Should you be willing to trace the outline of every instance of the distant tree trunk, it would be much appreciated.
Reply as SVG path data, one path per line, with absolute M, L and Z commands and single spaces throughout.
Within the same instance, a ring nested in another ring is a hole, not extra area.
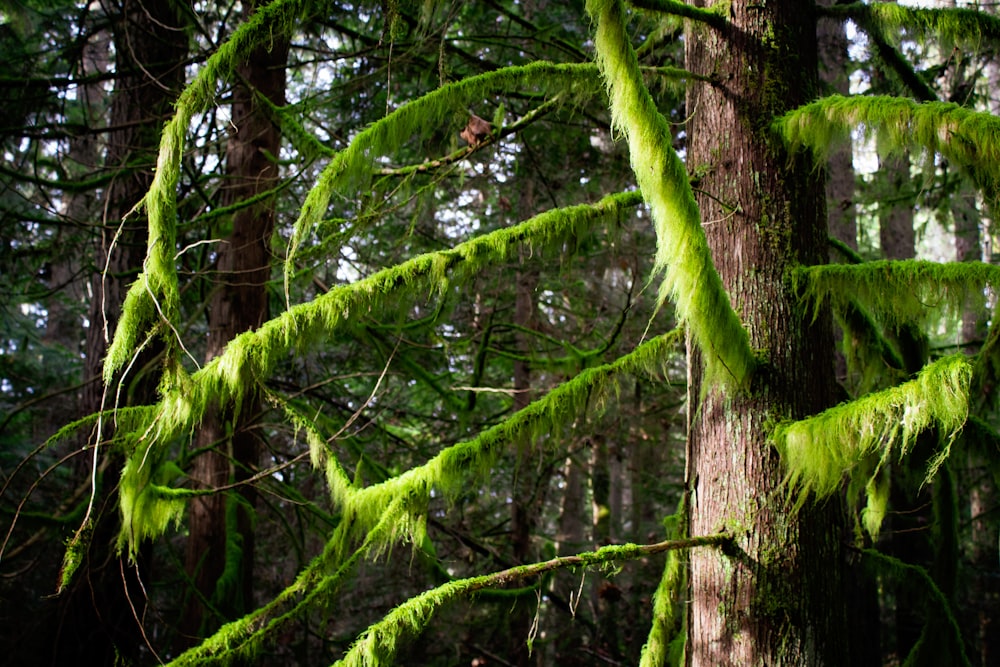
M 190 595 L 181 626 L 186 640 L 193 640 L 221 622 L 241 616 L 252 608 L 254 545 L 252 514 L 256 499 L 249 484 L 232 493 L 221 493 L 198 497 L 190 503 L 186 568 L 201 597 Z M 232 127 L 227 150 L 227 179 L 222 203 L 229 207 L 276 188 L 281 134 L 259 97 L 279 106 L 285 104 L 285 69 L 289 47 L 287 38 L 275 35 L 274 39 L 255 48 L 236 70 L 232 109 Z M 218 246 L 216 270 L 208 309 L 209 329 L 207 360 L 219 355 L 235 336 L 260 326 L 269 316 L 267 284 L 270 278 L 275 211 L 274 197 L 265 197 L 234 212 L 230 231 Z M 252 428 L 260 410 L 259 395 L 251 386 L 240 405 L 224 406 L 206 415 L 197 438 L 198 448 L 209 448 L 195 460 L 191 476 L 202 488 L 213 489 L 248 479 L 259 466 L 260 436 Z M 244 17 L 251 15 L 260 2 L 244 4 Z M 202 604 L 201 599 L 211 602 L 211 611 Z
M 518 445 L 515 463 L 515 473 L 511 503 L 511 544 L 513 561 L 518 564 L 530 562 L 533 556 L 531 539 L 537 524 L 537 511 L 540 506 L 536 492 L 537 488 L 535 442 L 525 442 Z M 532 370 L 529 360 L 534 342 L 523 332 L 537 325 L 535 314 L 535 292 L 538 282 L 538 270 L 523 268 L 517 271 L 516 280 L 514 324 L 521 328 L 515 336 L 518 353 L 523 358 L 515 360 L 513 369 L 514 409 L 519 411 L 529 405 L 532 399 Z M 523 598 L 516 602 L 510 614 L 509 661 L 519 667 L 527 667 L 531 662 L 527 642 L 536 608 L 535 599 Z M 533 182 L 529 179 L 525 179 L 517 209 L 522 219 L 530 217 L 534 202 Z
M 904 154 L 892 156 L 881 162 L 880 171 L 889 179 L 878 206 L 879 229 L 880 245 L 883 257 L 890 260 L 911 259 L 915 257 L 916 241 L 914 227 L 913 203 L 908 194 L 911 189 L 910 157 Z
M 806 316 L 788 286 L 787 273 L 796 263 L 815 264 L 825 262 L 827 233 L 823 173 L 800 154 L 792 160 L 771 134 L 770 122 L 777 114 L 813 98 L 817 88 L 816 21 L 808 7 L 791 0 L 764 3 L 734 0 L 727 11 L 730 23 L 721 29 L 697 25 L 686 40 L 686 68 L 718 82 L 692 84 L 686 108 L 696 111 L 689 123 L 688 168 L 702 174 L 699 199 L 704 228 L 720 274 L 762 360 L 752 385 L 744 392 L 726 394 L 713 388 L 701 399 L 700 355 L 691 350 L 689 394 L 690 426 L 688 474 L 691 535 L 711 534 L 723 528 L 733 532 L 736 544 L 728 551 L 696 550 L 690 554 L 688 665 L 850 665 L 842 507 L 834 500 L 791 511 L 777 454 L 767 441 L 768 421 L 813 415 L 833 403 L 832 332 L 828 317 Z
M 845 243 L 854 250 L 858 250 L 856 210 L 854 202 L 855 186 L 852 149 L 850 143 L 833 149 L 828 161 L 826 192 L 828 211 L 829 232 L 832 237 Z M 848 44 L 843 21 L 827 20 L 818 21 L 817 39 L 819 48 L 820 80 L 837 93 L 848 96 L 850 89 L 848 75 Z M 834 0 L 822 0 L 816 4 L 823 6 L 831 6 Z
M 184 67 L 188 49 L 187 18 L 180 3 L 126 1 L 112 9 L 111 27 L 115 53 L 116 76 L 111 106 L 104 167 L 115 175 L 103 194 L 105 215 L 98 232 L 91 285 L 92 294 L 85 352 L 84 381 L 81 409 L 85 414 L 97 412 L 103 404 L 102 366 L 108 342 L 118 322 L 125 290 L 138 274 L 146 253 L 147 224 L 143 215 L 129 214 L 151 184 L 161 129 L 184 82 Z M 52 645 L 53 664 L 77 664 L 82 657 L 92 664 L 115 664 L 117 659 L 137 660 L 143 642 L 138 619 L 143 617 L 145 597 L 136 575 L 145 565 L 134 566 L 115 554 L 119 524 L 109 479 L 95 505 L 98 512 L 86 561 L 59 603 L 59 625 Z M 156 377 L 141 370 L 156 353 L 146 353 L 129 376 L 120 378 L 122 403 L 141 404 L 155 398 Z M 110 387 L 108 392 L 113 399 L 117 387 Z

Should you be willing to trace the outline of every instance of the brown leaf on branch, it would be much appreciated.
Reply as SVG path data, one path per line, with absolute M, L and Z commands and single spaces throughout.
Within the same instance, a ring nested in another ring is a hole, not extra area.
M 490 123 L 482 118 L 474 114 L 470 114 L 470 118 L 466 126 L 460 134 L 460 137 L 472 146 L 477 146 L 491 134 L 492 127 Z

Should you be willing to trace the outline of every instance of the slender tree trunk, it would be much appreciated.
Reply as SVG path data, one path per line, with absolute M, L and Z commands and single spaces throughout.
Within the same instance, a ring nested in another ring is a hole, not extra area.
M 858 247 L 856 211 L 854 202 L 855 188 L 855 177 L 851 144 L 847 143 L 834 149 L 829 156 L 826 189 L 828 209 L 829 232 L 832 237 L 845 243 L 856 251 Z M 848 63 L 848 44 L 843 21 L 819 20 L 817 30 L 820 64 L 820 80 L 835 92 L 844 95 L 849 94 Z M 823 6 L 832 6 L 833 0 L 820 0 L 817 4 Z
M 197 498 L 190 504 L 186 568 L 200 595 L 189 597 L 181 627 L 186 639 L 194 639 L 223 621 L 241 616 L 252 607 L 254 547 L 252 513 L 256 498 L 249 484 L 232 493 L 218 493 Z M 281 135 L 260 97 L 280 106 L 285 103 L 285 70 L 289 46 L 287 38 L 277 36 L 270 42 L 256 47 L 236 70 L 232 109 L 232 128 L 227 150 L 227 179 L 223 205 L 235 205 L 276 188 L 279 176 L 277 160 Z M 275 214 L 273 197 L 266 197 L 236 211 L 231 219 L 231 229 L 218 248 L 215 282 L 210 297 L 207 359 L 217 356 L 235 336 L 260 326 L 269 316 L 267 284 L 271 274 L 271 246 Z M 201 487 L 211 489 L 246 480 L 257 470 L 261 446 L 253 426 L 261 407 L 256 387 L 249 387 L 240 405 L 223 406 L 206 416 L 197 438 L 197 446 L 209 449 L 195 460 L 191 476 Z M 260 3 L 244 4 L 244 17 L 249 16 Z M 217 617 L 212 618 L 201 600 L 209 600 Z
M 538 509 L 535 444 L 528 442 L 518 445 L 511 505 L 511 544 L 513 560 L 518 564 L 530 562 L 533 554 L 531 539 L 537 524 Z M 514 410 L 522 410 L 532 401 L 532 366 L 527 359 L 531 354 L 533 342 L 523 331 L 536 326 L 534 293 L 538 283 L 538 272 L 530 267 L 517 271 L 516 282 L 514 323 L 523 329 L 516 334 L 518 354 L 524 358 L 514 361 Z M 531 662 L 527 643 L 536 609 L 535 600 L 523 598 L 517 601 L 510 613 L 509 660 L 519 667 L 527 667 Z M 534 205 L 533 183 L 525 179 L 518 207 L 522 219 L 529 217 Z
M 690 495 L 690 533 L 696 535 L 732 530 L 736 543 L 728 551 L 696 550 L 690 555 L 689 636 L 687 659 L 689 665 L 849 665 L 842 510 L 834 500 L 794 512 L 788 504 L 778 457 L 767 441 L 768 421 L 812 415 L 833 403 L 832 335 L 828 317 L 806 317 L 789 288 L 787 273 L 796 263 L 822 263 L 827 255 L 823 173 L 799 154 L 792 161 L 770 130 L 770 121 L 785 110 L 810 100 L 817 93 L 816 22 L 808 4 L 787 0 L 766 3 L 734 0 L 728 8 L 729 25 L 720 29 L 696 25 L 686 41 L 687 69 L 720 82 L 693 84 L 686 107 L 695 112 L 689 124 L 688 168 L 702 175 L 699 202 L 708 241 L 724 284 L 762 358 L 751 387 L 739 394 L 710 389 L 702 400 L 699 354 L 690 358 L 689 409 L 693 415 L 689 437 L 688 488 Z

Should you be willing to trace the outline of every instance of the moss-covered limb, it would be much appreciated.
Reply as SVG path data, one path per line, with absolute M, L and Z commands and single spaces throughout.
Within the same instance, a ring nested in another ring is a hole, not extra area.
M 892 45 L 882 31 L 873 26 L 868 26 L 867 31 L 876 55 L 876 62 L 880 61 L 882 65 L 881 69 L 892 79 L 893 78 L 918 101 L 925 102 L 937 101 L 938 97 L 929 84 L 896 47 Z
M 262 646 L 279 632 L 284 625 L 309 610 L 326 602 L 350 570 L 370 552 L 371 542 L 380 541 L 388 524 L 384 522 L 372 528 L 369 541 L 363 544 L 346 559 L 340 559 L 332 540 L 326 544 L 322 553 L 314 558 L 297 576 L 294 582 L 268 603 L 247 615 L 222 627 L 213 635 L 167 664 L 175 667 L 189 667 L 197 665 L 232 665 L 240 658 L 252 659 L 257 657 Z
M 531 89 L 540 89 L 551 95 L 561 94 L 567 101 L 589 97 L 598 91 L 595 69 L 590 65 L 538 63 L 504 68 L 445 85 L 399 108 L 370 126 L 356 136 L 347 148 L 337 154 L 325 168 L 308 194 L 295 224 L 286 259 L 285 270 L 286 291 L 294 269 L 294 257 L 307 232 L 316 226 L 325 214 L 330 200 L 336 191 L 348 196 L 370 176 L 374 160 L 430 128 L 451 119 L 456 113 L 461 113 L 477 100 L 498 92 Z
M 794 147 L 805 145 L 820 155 L 826 155 L 837 142 L 847 140 L 853 128 L 861 127 L 867 135 L 876 137 L 881 150 L 891 151 L 920 146 L 930 153 L 938 153 L 969 171 L 979 186 L 989 193 L 995 193 L 1000 183 L 1000 118 L 985 112 L 976 112 L 950 103 L 934 102 L 918 103 L 908 99 L 888 96 L 848 96 L 832 95 L 791 111 L 775 121 L 774 128 Z
M 904 665 L 913 665 L 922 648 L 928 642 L 940 642 L 942 621 L 947 629 L 945 642 L 952 648 L 951 660 L 930 664 L 959 664 L 968 667 L 972 664 L 965 652 L 961 629 L 947 598 L 936 584 L 926 569 L 880 552 L 874 549 L 864 549 L 862 553 L 862 561 L 868 569 L 883 576 L 913 585 L 926 591 L 930 603 L 926 611 L 927 617 L 924 629 L 919 640 Z
M 228 76 L 240 58 L 261 41 L 272 38 L 275 33 L 283 33 L 293 28 L 297 19 L 308 11 L 318 11 L 320 3 L 311 3 L 300 0 L 276 0 L 259 8 L 203 65 L 194 79 L 177 98 L 175 115 L 166 125 L 162 133 L 155 174 L 150 189 L 137 207 L 146 209 L 148 225 L 148 250 L 142 273 L 128 291 L 119 324 L 105 360 L 103 375 L 106 383 L 110 384 L 118 371 L 125 366 L 149 329 L 150 323 L 160 320 L 170 323 L 178 321 L 180 298 L 174 257 L 176 252 L 176 189 L 179 177 L 185 134 L 193 116 L 213 102 L 218 81 Z M 180 344 L 167 326 L 164 336 L 169 355 L 176 352 Z M 169 364 L 168 368 L 179 374 L 179 364 Z
M 401 642 L 419 634 L 437 609 L 456 598 L 474 594 L 478 591 L 532 578 L 554 570 L 572 567 L 606 567 L 618 562 L 650 556 L 659 553 L 708 546 L 719 546 L 732 539 L 727 533 L 685 539 L 671 540 L 649 545 L 610 545 L 593 552 L 556 558 L 543 562 L 517 567 L 486 575 L 450 582 L 410 599 L 389 613 L 383 620 L 368 628 L 343 659 L 334 664 L 341 667 L 365 667 L 392 664 Z
M 700 8 L 675 0 L 629 0 L 630 5 L 643 10 L 663 13 L 699 21 L 717 28 L 723 27 L 727 22 L 726 16 L 729 6 L 729 2 L 718 2 L 709 9 Z
M 344 549 L 365 534 L 369 527 L 385 520 L 388 507 L 395 506 L 399 512 L 398 521 L 403 535 L 409 529 L 423 530 L 418 515 L 424 511 L 433 489 L 447 498 L 452 498 L 467 489 L 472 477 L 487 478 L 496 459 L 506 446 L 534 436 L 548 433 L 595 401 L 601 403 L 610 391 L 617 391 L 617 376 L 623 373 L 657 373 L 661 368 L 668 351 L 683 338 L 679 329 L 640 345 L 630 353 L 611 363 L 585 370 L 502 422 L 484 431 L 474 438 L 448 447 L 423 465 L 409 470 L 396 477 L 363 489 L 357 489 L 342 477 L 331 480 L 331 492 L 344 517 L 340 537 Z M 392 504 L 401 498 L 407 498 L 407 504 Z
M 660 289 L 661 302 L 669 297 L 675 302 L 679 316 L 687 325 L 706 362 L 707 380 L 739 386 L 745 385 L 755 363 L 748 336 L 733 308 L 713 263 L 701 223 L 701 217 L 683 164 L 671 145 L 670 126 L 660 113 L 642 79 L 635 53 L 626 37 L 623 6 L 619 0 L 589 0 L 586 9 L 596 22 L 595 43 L 598 64 L 607 84 L 614 127 L 624 133 L 628 141 L 631 164 L 644 198 L 650 208 L 657 234 L 656 271 L 665 274 Z
M 923 9 L 909 7 L 892 2 L 858 3 L 850 4 L 836 4 L 826 7 L 817 6 L 816 11 L 823 15 L 839 19 L 850 19 L 859 25 L 876 27 L 882 33 L 892 35 L 904 30 L 939 39 L 949 45 L 959 45 L 975 49 L 988 48 L 1000 41 L 1000 17 L 979 10 L 959 8 Z
M 829 245 L 842 255 L 849 264 L 857 264 L 864 263 L 864 258 L 848 245 L 842 241 L 831 236 L 828 240 Z
M 134 450 L 124 467 L 121 488 L 123 519 L 122 545 L 127 544 L 132 554 L 142 538 L 161 534 L 183 509 L 182 498 L 164 498 L 156 492 L 152 476 L 166 457 L 166 442 L 188 436 L 210 406 L 241 402 L 244 393 L 263 383 L 276 364 L 290 352 L 307 350 L 317 341 L 326 340 L 330 333 L 349 322 L 353 312 L 365 312 L 388 298 L 399 299 L 402 293 L 428 293 L 451 280 L 464 280 L 489 265 L 503 261 L 524 244 L 545 249 L 584 232 L 599 222 L 614 219 L 642 201 L 639 193 L 622 193 L 606 197 L 594 205 L 582 205 L 549 211 L 520 224 L 492 232 L 443 251 L 424 254 L 352 284 L 339 286 L 308 303 L 296 305 L 257 329 L 238 336 L 229 343 L 224 352 L 191 376 L 179 376 L 172 386 L 165 387 L 163 397 L 147 421 L 123 432 Z M 149 522 L 142 517 L 149 512 Z
M 653 618 L 647 641 L 643 647 L 640 658 L 640 667 L 662 667 L 682 664 L 683 649 L 686 638 L 686 618 L 680 605 L 681 600 L 687 589 L 687 570 L 682 550 L 673 550 L 668 552 L 661 579 L 653 597 Z M 687 501 L 683 500 L 676 514 L 665 520 L 669 539 L 683 539 L 686 535 Z
M 547 115 L 561 104 L 562 98 L 557 94 L 512 123 L 492 132 L 479 142 L 459 149 L 443 157 L 417 164 L 391 168 L 380 168 L 374 172 L 380 175 L 403 176 L 415 173 L 431 171 L 449 165 L 454 164 L 483 149 L 496 143 L 501 139 L 516 133 Z
M 913 260 L 883 260 L 856 265 L 834 264 L 798 268 L 792 273 L 792 280 L 799 294 L 812 303 L 817 314 L 827 301 L 836 309 L 842 310 L 855 300 L 864 305 L 876 319 L 891 325 L 921 322 L 932 312 L 961 313 L 965 307 L 979 308 L 984 305 L 984 289 L 1000 289 L 1000 267 L 978 262 L 942 263 Z
M 772 433 L 772 441 L 779 451 L 786 469 L 786 485 L 804 502 L 809 494 L 824 498 L 839 490 L 846 475 L 850 481 L 848 493 L 856 502 L 863 490 L 869 503 L 863 517 L 866 529 L 871 535 L 877 535 L 888 503 L 887 481 L 881 474 L 893 459 L 905 456 L 913 445 L 918 434 L 931 428 L 938 428 L 943 446 L 929 464 L 925 478 L 930 479 L 949 453 L 951 444 L 966 422 L 969 410 L 969 391 L 973 366 L 964 355 L 952 355 L 930 364 L 914 379 L 897 386 L 835 407 L 807 419 L 779 424 Z

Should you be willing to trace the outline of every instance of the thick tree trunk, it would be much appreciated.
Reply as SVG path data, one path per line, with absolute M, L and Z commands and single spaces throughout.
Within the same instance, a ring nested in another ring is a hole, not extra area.
M 691 110 L 688 169 L 701 175 L 699 201 L 703 223 L 717 268 L 762 360 L 747 392 L 725 394 L 712 388 L 703 398 L 698 354 L 692 355 L 688 479 L 691 535 L 709 534 L 724 529 L 734 532 L 735 544 L 729 551 L 699 550 L 691 553 L 688 665 L 849 665 L 841 508 L 835 501 L 791 511 L 777 455 L 766 439 L 769 421 L 805 417 L 831 405 L 833 394 L 832 336 L 828 318 L 806 316 L 790 290 L 786 273 L 797 263 L 822 263 L 827 255 L 823 173 L 800 155 L 791 160 L 769 129 L 774 116 L 813 97 L 816 91 L 816 22 L 807 5 L 791 0 L 765 3 L 734 0 L 727 11 L 731 23 L 722 30 L 697 25 L 686 41 L 687 68 L 719 82 L 693 84 L 686 107 Z
M 197 498 L 190 505 L 186 568 L 200 595 L 190 597 L 182 623 L 182 633 L 191 640 L 221 622 L 243 615 L 252 605 L 254 545 L 251 511 L 256 501 L 250 485 L 237 489 L 243 500 L 223 492 Z M 223 205 L 238 204 L 273 189 L 278 183 L 279 130 L 258 98 L 263 97 L 280 106 L 285 103 L 285 69 L 289 46 L 286 38 L 277 37 L 253 50 L 236 72 L 237 84 L 233 93 L 232 131 L 227 150 L 227 179 Z M 275 214 L 273 197 L 266 197 L 235 212 L 231 220 L 231 230 L 219 246 L 214 286 L 210 298 L 208 360 L 221 353 L 231 340 L 245 331 L 258 328 L 268 317 L 268 284 L 272 260 L 271 245 Z M 241 405 L 226 406 L 206 416 L 197 438 L 197 446 L 211 448 L 195 460 L 191 476 L 204 488 L 217 488 L 249 478 L 259 465 L 260 442 L 252 426 L 261 406 L 255 388 L 249 387 Z M 220 618 L 209 618 L 201 599 L 210 601 Z

